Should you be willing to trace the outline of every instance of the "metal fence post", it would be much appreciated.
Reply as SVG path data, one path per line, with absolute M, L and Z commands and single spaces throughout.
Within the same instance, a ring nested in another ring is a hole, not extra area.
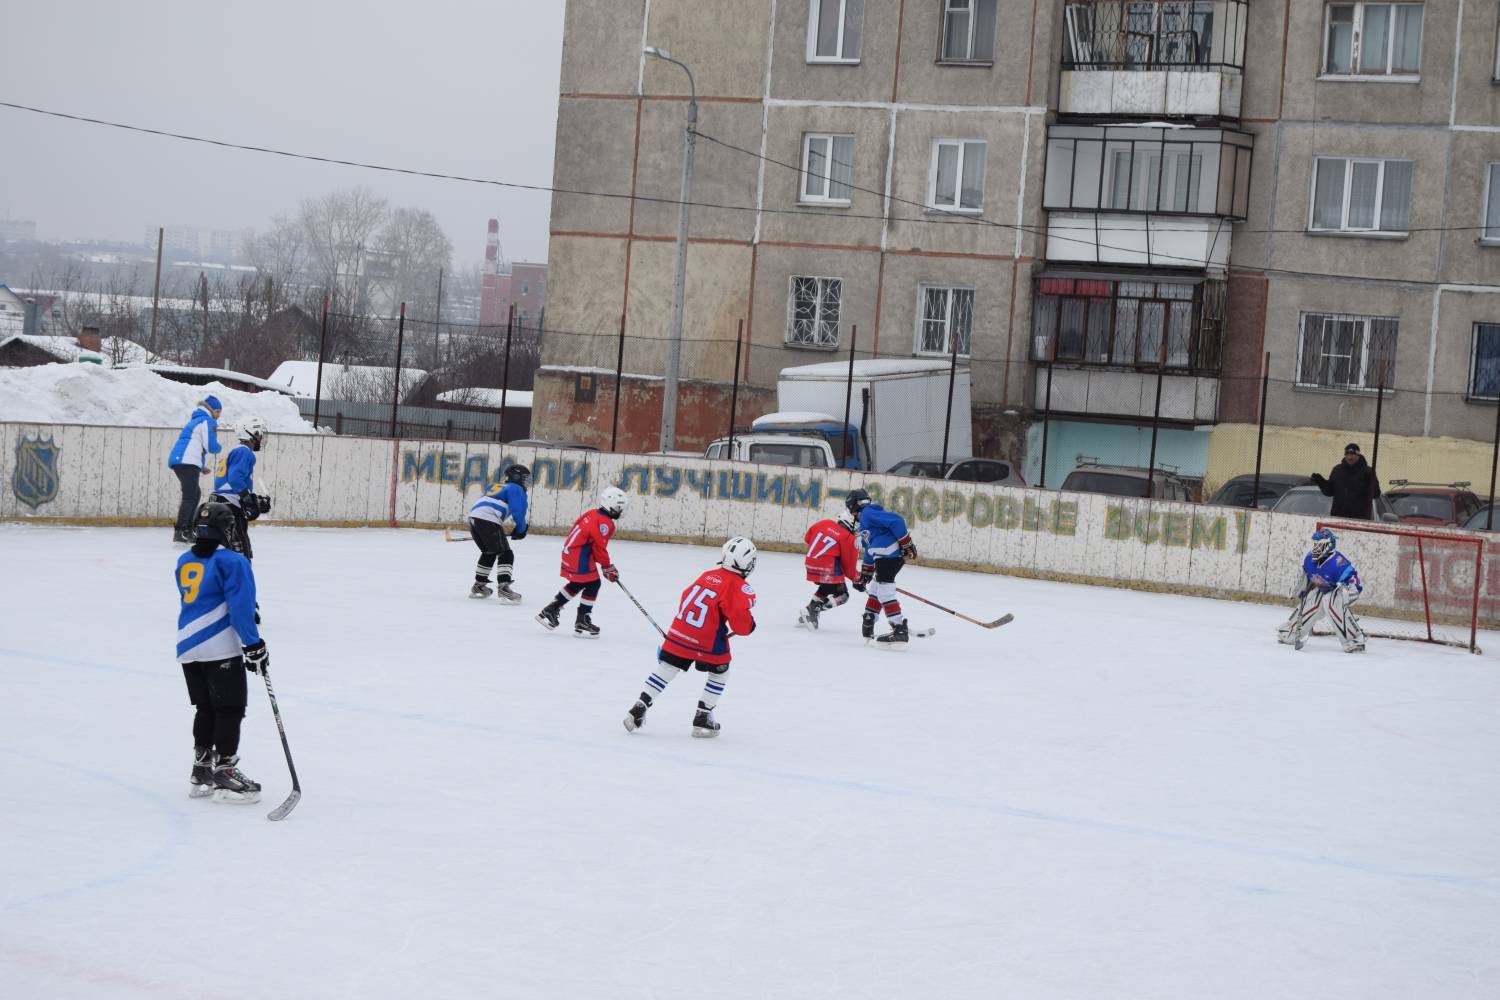
M 1270 352 L 1265 352 L 1262 370 L 1256 457 L 1251 503 L 1251 509 L 1258 509 L 1260 499 L 1259 492 L 1262 464 L 1270 359 Z
M 509 378 L 509 369 L 515 311 L 515 306 L 512 302 L 508 314 L 506 328 L 501 394 L 500 419 L 500 441 L 504 440 L 503 435 Z
M 1486 530 L 1493 530 L 1494 524 L 1494 508 L 1496 496 L 1496 477 L 1497 469 L 1500 469 L 1500 400 L 1497 400 L 1496 413 L 1496 426 L 1492 459 L 1492 471 L 1489 495 L 1489 503 L 1486 516 Z
M 1163 388 L 1165 356 L 1166 358 L 1168 332 L 1163 329 L 1161 346 L 1158 362 L 1158 375 L 1153 416 L 1151 443 L 1148 461 L 1147 498 L 1150 499 L 1154 493 L 1154 468 L 1158 437 L 1161 399 Z
M 401 302 L 398 323 L 398 338 L 396 348 L 391 414 L 390 435 L 393 439 L 397 437 L 397 425 L 398 409 L 401 392 L 401 362 L 404 334 L 405 303 Z
M 857 340 L 857 325 L 852 325 L 851 330 L 848 375 L 846 383 L 846 401 L 843 426 L 841 430 L 841 454 L 840 461 L 841 467 L 847 467 L 848 463 L 849 439 L 849 427 L 852 403 L 852 384 L 854 375 L 855 359 L 855 352 Z
M 1373 444 L 1370 465 L 1373 474 L 1378 465 L 1378 456 L 1381 432 L 1383 404 L 1386 376 L 1386 364 L 1383 360 L 1380 365 L 1380 371 L 1377 392 L 1377 403 Z
M 315 388 L 315 397 L 313 422 L 315 429 L 319 423 L 323 369 L 325 354 L 328 319 L 329 296 L 326 290 L 323 298 L 321 320 L 318 360 Z
M 954 392 L 958 352 L 958 342 L 956 333 L 949 331 L 952 341 L 950 367 L 950 380 L 948 388 L 945 415 L 945 423 L 941 462 L 941 474 L 946 477 L 952 417 Z
M 614 452 L 617 447 L 618 423 L 621 394 L 621 386 L 623 374 L 623 354 L 625 345 L 626 315 L 622 313 L 620 320 L 616 370 L 615 375 L 615 388 L 610 451 Z
M 744 334 L 744 321 L 742 317 L 738 324 L 736 342 L 728 435 L 728 442 L 726 457 L 732 458 L 734 451 L 734 438 L 737 413 L 737 401 L 739 382 L 742 347 Z
M 1048 353 L 1047 370 L 1047 377 L 1044 401 L 1043 420 L 1043 428 L 1041 448 L 1041 458 L 1038 488 L 1045 488 L 1047 458 L 1050 423 L 1050 408 L 1057 341 L 1056 331 L 1054 331 Z

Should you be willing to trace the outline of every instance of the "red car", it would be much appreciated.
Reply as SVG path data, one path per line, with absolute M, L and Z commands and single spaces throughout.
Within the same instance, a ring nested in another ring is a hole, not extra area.
M 1476 511 L 1482 508 L 1483 504 L 1476 495 L 1467 489 L 1469 483 L 1456 483 L 1448 485 L 1413 483 L 1406 480 L 1391 480 L 1385 495 L 1403 523 L 1437 526 L 1455 526 L 1463 523 Z

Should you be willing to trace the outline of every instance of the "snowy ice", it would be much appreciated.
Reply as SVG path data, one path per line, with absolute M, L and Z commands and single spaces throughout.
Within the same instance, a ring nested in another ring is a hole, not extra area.
M 266 788 L 254 807 L 188 799 L 191 712 L 172 651 L 177 601 L 167 529 L 64 528 L 0 524 L 0 997 L 932 998 L 1278 1000 L 1492 999 L 1500 995 L 1500 685 L 1494 655 L 1376 640 L 1362 657 L 1317 638 L 1300 654 L 1273 641 L 1286 609 L 908 567 L 899 584 L 975 616 L 1015 613 L 1013 624 L 988 632 L 907 600 L 914 623 L 939 630 L 900 654 L 863 645 L 855 605 L 828 612 L 814 635 L 791 624 L 810 594 L 797 556 L 762 552 L 756 573 L 759 629 L 736 640 L 716 741 L 689 737 L 703 674 L 677 677 L 636 735 L 620 725 L 653 663 L 656 634 L 618 589 L 606 584 L 595 618 L 605 635 L 593 643 L 542 630 L 531 618 L 557 587 L 558 537 L 534 535 L 516 545 L 520 608 L 466 598 L 476 550 L 427 531 L 255 528 L 256 563 L 274 680 L 305 796 L 284 823 L 265 820 L 290 786 L 263 688 L 253 676 L 242 766 Z M 716 549 L 616 542 L 623 581 L 660 622 Z

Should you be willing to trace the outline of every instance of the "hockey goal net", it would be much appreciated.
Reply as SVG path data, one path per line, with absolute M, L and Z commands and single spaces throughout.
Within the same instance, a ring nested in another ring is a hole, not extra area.
M 1484 540 L 1481 536 L 1366 522 L 1320 521 L 1317 527 L 1330 529 L 1338 539 L 1338 549 L 1356 566 L 1364 589 L 1355 610 L 1368 637 L 1440 643 L 1479 652 L 1478 633 L 1485 563 Z

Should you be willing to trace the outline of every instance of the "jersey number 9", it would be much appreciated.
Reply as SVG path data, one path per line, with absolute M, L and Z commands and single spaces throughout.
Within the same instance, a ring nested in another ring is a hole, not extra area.
M 199 592 L 204 573 L 203 564 L 196 562 L 189 562 L 183 564 L 179 569 L 179 587 L 182 593 L 182 601 L 186 604 L 194 604 Z

